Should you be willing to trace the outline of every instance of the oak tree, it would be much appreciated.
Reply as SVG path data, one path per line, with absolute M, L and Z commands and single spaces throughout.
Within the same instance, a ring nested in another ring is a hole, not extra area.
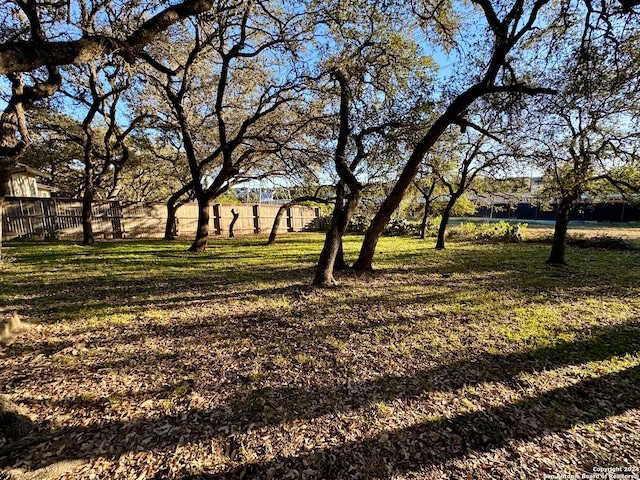
M 174 23 L 193 15 L 213 9 L 213 0 L 187 0 L 172 6 L 162 5 L 156 9 L 149 3 L 136 1 L 123 3 L 82 1 L 79 5 L 79 12 L 71 12 L 71 2 L 41 2 L 34 0 L 16 0 L 3 3 L 0 7 L 3 25 L 0 29 L 0 75 L 6 77 L 8 83 L 3 85 L 5 106 L 0 118 L 0 210 L 3 203 L 13 168 L 30 141 L 25 113 L 38 101 L 52 96 L 59 88 L 62 82 L 59 66 L 89 62 L 98 57 L 115 54 L 130 62 L 142 55 L 146 47 L 162 32 Z M 105 19 L 118 21 L 113 30 Z M 103 14 L 110 7 L 108 16 Z M 98 18 L 100 25 L 96 28 Z
M 376 246 L 385 226 L 411 184 L 425 156 L 451 125 L 464 123 L 466 111 L 480 98 L 496 94 L 536 94 L 553 92 L 538 85 L 524 74 L 518 74 L 518 69 L 526 70 L 527 56 L 534 57 L 533 53 L 527 51 L 526 46 L 552 22 L 556 21 L 562 13 L 560 6 L 554 9 L 549 0 L 500 2 L 489 0 L 473 0 L 471 8 L 465 9 L 464 5 L 444 2 L 420 4 L 421 10 L 417 11 L 427 32 L 440 33 L 439 37 L 433 37 L 434 42 L 440 39 L 453 47 L 470 39 L 472 43 L 466 57 L 461 55 L 464 67 L 460 69 L 460 77 L 451 81 L 443 96 L 442 108 L 415 146 L 398 177 L 394 187 L 382 204 L 367 230 L 359 256 L 353 267 L 358 270 L 371 270 Z M 439 18 L 459 18 L 457 29 L 442 24 Z M 459 15 L 464 11 L 466 15 Z
M 204 251 L 207 243 L 211 202 L 235 184 L 251 179 L 262 178 L 278 170 L 279 155 L 299 130 L 301 112 L 297 108 L 304 85 L 300 73 L 304 68 L 297 61 L 298 45 L 310 35 L 307 19 L 302 13 L 281 10 L 275 1 L 253 1 L 239 5 L 232 2 L 220 2 L 216 16 L 199 16 L 171 32 L 172 38 L 146 57 L 150 69 L 146 78 L 164 98 L 164 117 L 172 119 L 179 132 L 191 174 L 191 182 L 198 205 L 199 215 L 196 236 L 189 250 L 195 252 Z

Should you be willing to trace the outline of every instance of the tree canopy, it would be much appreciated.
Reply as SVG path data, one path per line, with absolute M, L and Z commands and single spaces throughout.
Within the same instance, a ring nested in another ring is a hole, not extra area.
M 210 203 L 234 185 L 250 179 L 283 176 L 311 179 L 318 185 L 334 183 L 337 194 L 336 211 L 344 230 L 361 202 L 368 183 L 384 184 L 387 194 L 373 202 L 377 211 L 368 228 L 354 269 L 370 270 L 378 238 L 424 164 L 455 136 L 470 144 L 472 161 L 483 157 L 479 171 L 462 169 L 457 180 L 448 178 L 430 163 L 429 167 L 452 197 L 462 194 L 467 182 L 488 168 L 488 154 L 498 151 L 504 173 L 522 160 L 525 150 L 537 169 L 556 173 L 552 184 L 561 190 L 585 191 L 587 182 L 605 180 L 622 194 L 637 191 L 637 120 L 638 20 L 635 2 L 551 0 L 391 1 L 318 2 L 202 0 L 140 2 L 82 1 L 75 3 L 43 3 L 32 0 L 15 0 L 0 7 L 6 21 L 0 31 L 0 69 L 5 107 L 0 122 L 0 180 L 2 198 L 11 169 L 31 141 L 30 129 L 39 124 L 60 125 L 57 134 L 45 138 L 49 145 L 77 158 L 62 141 L 64 136 L 83 147 L 84 184 L 68 186 L 76 174 L 70 163 L 54 169 L 64 175 L 65 191 L 88 198 L 102 188 L 115 196 L 127 177 L 130 187 L 157 190 L 134 196 L 169 200 L 169 211 L 191 192 L 199 203 L 200 219 L 192 250 L 201 252 L 206 246 Z M 577 170 L 557 155 L 579 151 L 589 138 L 589 165 Z M 135 172 L 159 172 L 154 182 L 139 182 Z M 48 122 L 26 113 L 37 107 L 51 116 Z M 510 127 L 495 133 L 496 119 Z M 574 132 L 561 139 L 563 130 Z

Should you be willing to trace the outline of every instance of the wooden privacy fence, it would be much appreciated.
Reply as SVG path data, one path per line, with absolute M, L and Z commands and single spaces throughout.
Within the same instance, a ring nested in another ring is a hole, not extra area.
M 20 238 L 49 239 L 69 239 L 76 240 L 82 238 L 82 201 L 73 199 L 53 198 L 7 197 L 4 202 L 2 218 L 2 241 Z M 93 228 L 96 238 L 112 239 L 131 238 L 163 238 L 167 215 L 166 205 L 162 203 L 115 201 L 95 201 L 93 208 Z M 240 214 L 234 226 L 234 235 L 246 235 L 260 233 L 269 233 L 280 205 L 266 204 L 254 205 L 242 204 L 216 204 L 211 207 L 210 218 L 210 235 L 227 236 L 230 223 L 233 217 L 231 209 Z M 320 209 L 316 207 L 294 206 L 288 208 L 281 221 L 279 232 L 313 231 L 320 229 Z M 195 237 L 198 215 L 198 208 L 196 203 L 186 203 L 177 210 L 177 234 L 181 237 Z

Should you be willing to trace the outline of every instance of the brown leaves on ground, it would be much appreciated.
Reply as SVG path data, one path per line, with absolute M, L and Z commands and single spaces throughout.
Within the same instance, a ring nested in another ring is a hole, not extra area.
M 68 473 L 58 472 L 50 478 L 85 479 L 240 478 L 304 479 L 429 478 L 540 478 L 545 474 L 593 473 L 593 467 L 640 465 L 640 254 L 628 251 L 623 262 L 630 270 L 624 275 L 607 272 L 586 278 L 547 270 L 542 261 L 530 262 L 521 258 L 539 253 L 538 246 L 468 246 L 437 253 L 426 247 L 410 261 L 390 254 L 379 273 L 362 275 L 345 272 L 336 288 L 310 289 L 311 264 L 270 277 L 252 263 L 234 265 L 237 281 L 227 281 L 213 266 L 201 283 L 173 265 L 161 283 L 139 270 L 112 275 L 79 293 L 53 288 L 26 303 L 34 327 L 2 351 L 0 377 L 1 390 L 33 421 L 34 431 L 18 439 L 0 439 L 0 465 L 15 473 L 30 472 L 65 461 L 83 460 Z M 104 303 L 102 316 L 81 309 Z M 125 297 L 118 287 L 125 283 L 129 291 Z M 608 251 L 589 255 L 617 255 Z

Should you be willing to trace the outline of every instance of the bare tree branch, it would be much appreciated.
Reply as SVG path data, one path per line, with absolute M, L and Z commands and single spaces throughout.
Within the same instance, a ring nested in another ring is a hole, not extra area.
M 110 36 L 85 36 L 80 39 L 72 41 L 55 42 L 47 41 L 32 32 L 34 38 L 30 41 L 23 41 L 7 42 L 0 46 L 0 74 L 4 74 L 16 72 L 29 72 L 43 66 L 59 66 L 77 63 L 85 63 L 99 56 L 110 54 L 116 54 L 131 62 L 140 56 L 144 48 L 159 34 L 173 24 L 190 16 L 209 11 L 213 8 L 213 0 L 186 0 L 181 3 L 167 8 L 154 16 L 143 24 L 131 35 L 123 41 Z

